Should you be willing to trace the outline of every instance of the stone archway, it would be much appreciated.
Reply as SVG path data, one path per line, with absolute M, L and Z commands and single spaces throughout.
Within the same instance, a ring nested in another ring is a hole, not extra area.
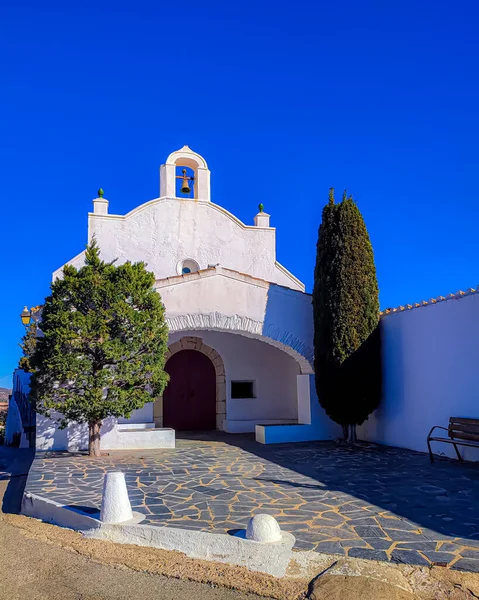
M 222 359 L 218 352 L 209 346 L 203 343 L 201 338 L 194 336 L 184 336 L 178 341 L 169 346 L 166 356 L 166 361 L 175 354 L 183 350 L 195 350 L 207 356 L 212 362 L 215 369 L 216 377 L 216 429 L 224 431 L 226 416 L 226 380 L 224 364 Z M 159 396 L 154 403 L 153 412 L 156 427 L 163 427 L 163 397 Z
M 183 331 L 197 331 L 201 330 L 214 331 L 237 334 L 262 341 L 278 348 L 291 356 L 299 365 L 302 374 L 314 374 L 314 349 L 303 339 L 286 330 L 270 325 L 266 325 L 248 317 L 230 316 L 215 312 L 205 314 L 201 313 L 185 314 L 166 318 L 167 325 L 170 333 L 179 333 Z

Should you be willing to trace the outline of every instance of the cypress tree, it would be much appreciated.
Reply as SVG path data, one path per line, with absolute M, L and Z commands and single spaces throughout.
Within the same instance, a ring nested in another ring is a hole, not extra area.
M 379 404 L 381 389 L 380 345 L 378 288 L 373 251 L 364 220 L 353 198 L 344 193 L 341 203 L 335 204 L 334 191 L 331 187 L 329 194 L 329 202 L 324 208 L 318 237 L 313 296 L 315 366 L 316 387 L 320 403 L 332 420 L 342 425 L 345 438 L 351 430 L 351 438 L 355 440 L 355 426 L 362 423 Z
M 168 334 L 161 297 L 153 288 L 154 275 L 146 270 L 144 263 L 116 265 L 102 261 L 97 244 L 94 240 L 87 248 L 85 265 L 78 270 L 72 266 L 65 266 L 62 278 L 52 282 L 50 295 L 45 299 L 40 326 L 43 335 L 37 339 L 35 351 L 30 360 L 34 369 L 31 388 L 37 412 L 58 420 L 61 429 L 71 422 L 88 423 L 90 456 L 100 456 L 100 428 L 105 417 L 129 417 L 132 412 L 162 393 L 169 378 L 164 370 Z

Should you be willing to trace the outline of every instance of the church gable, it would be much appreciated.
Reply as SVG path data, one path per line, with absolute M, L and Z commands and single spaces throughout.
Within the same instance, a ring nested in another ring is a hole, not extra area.
M 269 216 L 260 204 L 260 210 L 254 219 L 254 225 L 246 225 L 226 210 L 210 201 L 210 173 L 206 161 L 187 147 L 171 154 L 160 170 L 160 191 L 161 197 L 141 205 L 125 215 L 115 215 L 108 212 L 108 202 L 101 193 L 93 202 L 95 211 L 89 214 L 88 231 L 88 240 L 96 237 L 105 260 L 134 261 L 144 261 L 159 279 L 187 273 L 217 265 L 298 290 L 304 290 L 304 285 L 276 261 L 275 229 L 269 226 Z

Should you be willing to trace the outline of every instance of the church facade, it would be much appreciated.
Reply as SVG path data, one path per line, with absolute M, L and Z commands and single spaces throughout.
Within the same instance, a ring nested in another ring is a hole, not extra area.
M 186 146 L 170 155 L 160 170 L 160 197 L 145 203 L 125 215 L 110 214 L 108 201 L 101 194 L 93 202 L 93 212 L 88 214 L 88 242 L 95 236 L 104 260 L 145 262 L 155 276 L 155 286 L 165 306 L 169 335 L 169 347 L 166 367 L 171 379 L 162 397 L 134 412 L 130 419 L 108 420 L 102 430 L 102 448 L 146 448 L 161 444 L 162 432 L 188 430 L 218 430 L 230 433 L 254 432 L 260 443 L 336 438 L 338 430 L 320 408 L 314 389 L 313 372 L 313 331 L 311 298 L 300 281 L 276 260 L 276 232 L 261 204 L 252 225 L 246 225 L 225 209 L 211 201 L 209 169 L 205 159 Z M 61 433 L 50 420 L 37 416 L 37 449 L 79 449 L 87 445 L 86 428 L 73 425 Z M 83 252 L 67 263 L 80 268 L 85 260 Z M 63 266 L 52 275 L 61 278 Z

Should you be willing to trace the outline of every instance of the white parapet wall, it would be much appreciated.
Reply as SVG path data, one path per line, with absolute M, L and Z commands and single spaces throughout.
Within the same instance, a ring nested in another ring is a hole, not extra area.
M 109 449 L 146 449 L 169 448 L 175 448 L 175 430 L 170 428 L 154 428 L 154 423 L 136 424 L 117 424 L 101 438 L 101 443 L 102 449 L 108 450 Z
M 260 419 L 252 420 L 245 419 L 241 420 L 225 420 L 225 431 L 228 433 L 250 433 L 254 432 L 259 425 L 260 422 L 262 426 L 263 425 L 272 425 L 295 424 L 298 422 L 295 420 L 287 421 L 289 420 Z
M 316 392 L 314 379 L 314 375 L 299 375 L 297 379 L 298 391 L 298 416 L 302 420 L 294 424 L 286 422 L 280 423 L 272 423 L 264 421 L 255 426 L 255 437 L 258 442 L 264 444 L 271 444 L 293 442 L 304 442 L 322 440 L 333 440 L 341 437 L 341 428 L 328 417 L 319 403 Z
M 277 577 L 283 577 L 291 560 L 301 558 L 300 554 L 292 551 L 295 541 L 294 535 L 282 531 L 281 539 L 275 542 L 265 543 L 245 539 L 246 536 L 237 536 L 161 526 L 144 525 L 139 522 L 144 516 L 134 512 L 132 521 L 118 524 L 107 524 L 100 521 L 98 512 L 95 517 L 82 512 L 81 507 L 66 506 L 33 494 L 25 493 L 22 503 L 22 513 L 47 522 L 79 531 L 87 537 L 102 539 L 112 542 L 179 551 L 192 558 L 201 559 L 244 566 L 251 570 L 264 572 Z M 315 559 L 314 553 L 309 553 L 304 562 L 308 563 Z M 296 560 L 294 569 L 299 569 Z
M 130 423 L 119 423 L 111 417 L 104 420 L 101 429 L 101 448 L 105 450 L 124 450 L 166 448 L 175 448 L 175 430 L 168 428 L 156 428 L 153 422 L 140 423 L 136 422 Z M 36 449 L 42 451 L 80 451 L 88 449 L 88 425 L 73 423 L 63 430 L 59 429 L 55 421 L 37 414 L 37 426 Z

